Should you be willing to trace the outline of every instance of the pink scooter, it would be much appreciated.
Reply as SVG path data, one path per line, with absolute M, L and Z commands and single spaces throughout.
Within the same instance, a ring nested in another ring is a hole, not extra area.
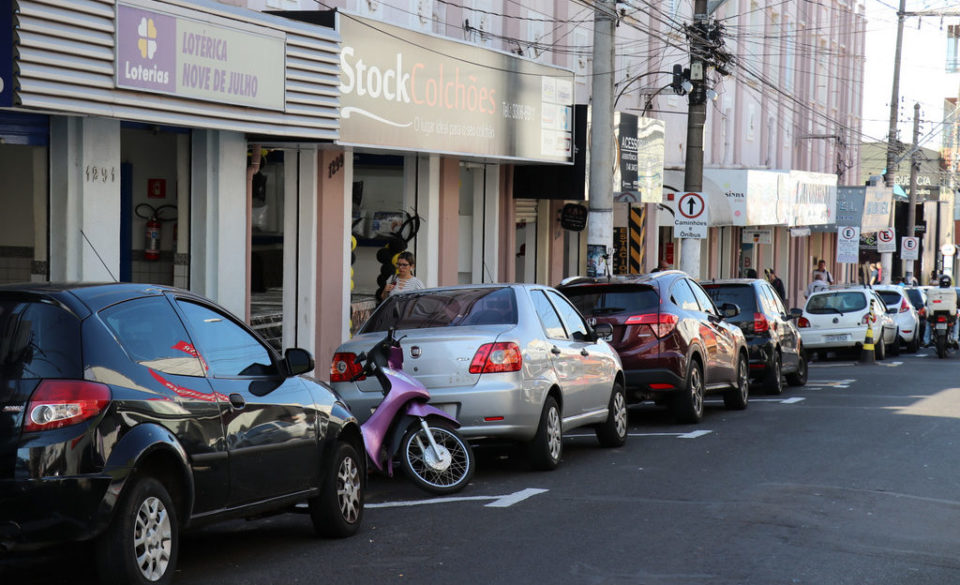
M 399 453 L 401 466 L 410 479 L 422 489 L 439 494 L 447 494 L 457 492 L 467 485 L 475 470 L 475 461 L 471 447 L 456 430 L 460 425 L 457 420 L 428 403 L 430 394 L 420 382 L 402 371 L 403 353 L 392 329 L 371 350 L 357 356 L 356 363 L 363 363 L 362 371 L 357 376 L 373 375 L 379 381 L 385 397 L 370 417 L 361 427 L 367 454 L 378 470 L 393 477 L 393 457 Z

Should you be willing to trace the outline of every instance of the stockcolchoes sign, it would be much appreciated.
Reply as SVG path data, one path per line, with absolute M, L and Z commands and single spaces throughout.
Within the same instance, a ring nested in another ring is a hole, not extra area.
M 340 58 L 341 121 L 340 144 L 537 161 L 568 163 L 572 161 L 574 76 L 570 71 L 529 61 L 515 56 L 404 29 L 378 21 L 338 12 L 337 17 L 342 43 Z

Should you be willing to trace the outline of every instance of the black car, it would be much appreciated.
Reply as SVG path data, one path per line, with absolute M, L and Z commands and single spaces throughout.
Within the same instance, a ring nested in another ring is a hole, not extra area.
M 327 386 L 299 375 L 313 370 L 313 359 L 305 349 L 288 349 L 283 358 L 239 320 L 208 300 L 184 290 L 136 284 L 84 285 L 28 284 L 0 286 L 0 551 L 26 550 L 59 543 L 94 540 L 101 580 L 113 583 L 169 583 L 175 572 L 180 530 L 216 520 L 292 510 L 296 504 L 307 501 L 316 532 L 333 537 L 347 537 L 357 531 L 362 518 L 366 463 L 359 425 L 346 406 Z
M 769 282 L 761 279 L 726 279 L 701 282 L 702 286 L 717 304 L 732 303 L 740 308 L 740 314 L 729 320 L 743 331 L 748 346 L 752 381 L 763 385 L 769 394 L 782 394 L 784 373 L 790 386 L 802 386 L 806 384 L 808 372 L 807 360 L 799 331 L 794 321 L 794 316 L 786 312 L 779 296 Z

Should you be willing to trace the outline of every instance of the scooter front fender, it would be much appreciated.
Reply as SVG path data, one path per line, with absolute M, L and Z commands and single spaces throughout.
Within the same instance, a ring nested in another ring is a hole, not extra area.
M 417 402 L 409 402 L 405 409 L 405 413 L 411 417 L 426 418 L 435 416 L 444 419 L 454 426 L 454 428 L 459 428 L 461 425 L 456 419 L 445 412 L 427 403 Z

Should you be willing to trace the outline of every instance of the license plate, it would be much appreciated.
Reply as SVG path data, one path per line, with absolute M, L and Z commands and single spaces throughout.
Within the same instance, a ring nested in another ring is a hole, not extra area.
M 825 342 L 839 342 L 848 340 L 848 335 L 843 334 L 841 335 L 825 335 Z
M 949 327 L 947 323 L 937 323 L 935 327 L 938 330 L 945 330 Z

